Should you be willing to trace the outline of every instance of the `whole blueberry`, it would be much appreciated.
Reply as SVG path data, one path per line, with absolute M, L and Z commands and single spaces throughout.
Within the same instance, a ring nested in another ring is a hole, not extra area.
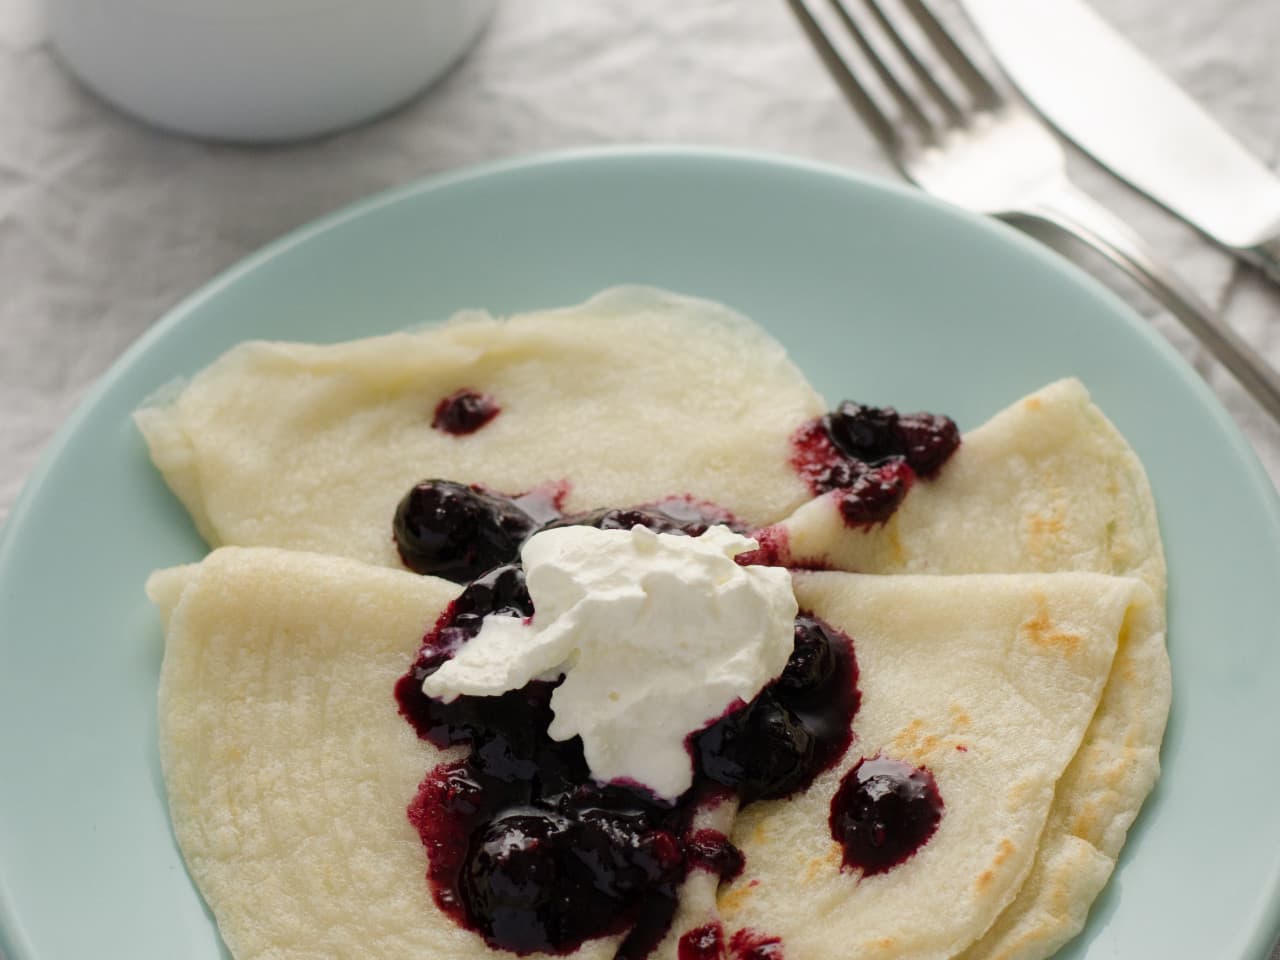
M 902 459 L 894 459 L 871 469 L 857 478 L 854 483 L 840 495 L 840 512 L 845 522 L 851 526 L 867 526 L 885 522 L 891 517 L 908 493 L 913 477 L 910 467 Z
M 571 938 L 573 902 L 563 894 L 573 885 L 564 868 L 563 853 L 573 833 L 573 822 L 555 813 L 531 810 L 505 816 L 487 824 L 474 838 L 460 878 L 461 893 L 470 921 L 489 939 L 515 952 L 554 951 Z
M 438 576 L 459 583 L 467 583 L 496 566 L 517 560 L 520 545 L 534 530 L 535 522 L 511 500 L 476 487 L 436 478 L 417 484 L 401 500 L 396 510 L 393 525 L 394 538 L 404 564 L 415 572 Z
M 795 619 L 793 651 L 782 674 L 776 682 L 777 695 L 790 700 L 806 699 L 816 693 L 830 676 L 835 666 L 835 655 L 832 648 L 832 639 L 823 623 L 812 616 L 802 614 Z
M 784 796 L 800 786 L 809 774 L 815 747 L 814 737 L 794 712 L 767 693 L 763 693 L 753 703 L 718 721 L 697 736 L 695 742 L 698 764 L 703 774 L 715 781 L 738 789 L 744 803 L 759 799 Z
M 897 429 L 898 415 L 893 408 L 877 408 L 846 400 L 825 416 L 824 425 L 833 443 L 846 455 L 869 465 L 873 465 L 903 453 Z
M 928 413 L 916 413 L 899 416 L 897 428 L 899 441 L 907 462 L 919 476 L 928 478 L 937 472 L 961 443 L 960 431 L 954 421 L 947 417 Z

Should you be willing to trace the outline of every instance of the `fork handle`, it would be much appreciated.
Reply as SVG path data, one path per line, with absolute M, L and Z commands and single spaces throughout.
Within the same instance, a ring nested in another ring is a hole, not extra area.
M 1280 421 L 1280 374 L 1182 281 L 1154 259 L 1146 243 L 1122 221 L 1087 195 L 1072 186 L 1044 195 L 1037 203 L 1020 209 L 1018 213 L 1048 224 L 1085 242 L 1127 273 L 1173 314 L 1237 379 L 1240 383 L 1275 420 Z

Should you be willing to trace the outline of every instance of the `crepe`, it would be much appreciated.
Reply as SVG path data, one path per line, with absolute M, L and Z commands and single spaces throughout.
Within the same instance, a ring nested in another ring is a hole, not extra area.
M 969 434 L 936 479 L 917 483 L 887 525 L 857 530 L 844 525 L 831 495 L 811 501 L 778 527 L 795 563 L 888 574 L 913 572 L 939 574 L 1080 570 L 1136 576 L 1149 586 L 1155 601 L 1143 609 L 1141 621 L 1122 635 L 1113 670 L 1097 713 L 1060 784 L 1033 869 L 1019 895 L 963 960 L 1039 960 L 1050 955 L 1082 929 L 1089 907 L 1110 876 L 1128 830 L 1159 774 L 1159 751 L 1171 699 L 1170 667 L 1164 640 L 1166 573 L 1155 508 L 1144 469 L 1121 435 L 1092 402 L 1080 381 L 1068 378 L 1021 399 Z
M 868 528 L 849 527 L 840 516 L 837 492 L 811 500 L 779 525 L 791 564 L 876 573 L 921 573 L 1016 572 L 1078 570 L 1140 576 L 1163 600 L 1165 569 L 1154 505 L 1143 467 L 1121 435 L 1093 403 L 1080 381 L 1066 378 L 1022 398 L 968 434 L 935 478 L 916 483 L 888 523 Z
M 322 958 L 471 960 L 493 954 L 478 935 L 460 926 L 434 903 L 426 879 L 426 853 L 405 812 L 427 770 L 462 750 L 442 751 L 419 738 L 398 711 L 392 688 L 412 661 L 424 633 L 461 588 L 444 581 L 326 556 L 261 548 L 222 548 L 198 564 L 157 572 L 147 586 L 165 621 L 166 643 L 159 693 L 160 752 L 174 830 L 191 875 L 217 919 L 221 936 L 237 960 Z M 681 911 L 654 958 L 674 957 L 681 932 L 714 919 L 716 877 L 694 870 L 681 893 Z M 612 958 L 620 936 L 590 940 L 571 955 L 586 960 Z M 698 826 L 727 830 L 731 809 L 700 812 Z
M 411 484 L 429 476 L 478 483 L 509 493 L 561 483 L 567 511 L 650 502 L 678 494 L 713 501 L 755 524 L 775 523 L 765 535 L 790 563 L 891 576 L 847 578 L 869 594 L 908 590 L 911 608 L 944 602 L 955 575 L 1072 572 L 1043 595 L 1093 586 L 1106 597 L 1132 590 L 1096 712 L 1040 761 L 1034 814 L 1021 813 L 1017 846 L 981 901 L 943 910 L 955 939 L 910 940 L 919 956 L 961 955 L 962 960 L 1041 960 L 1078 932 L 1114 865 L 1129 826 L 1154 782 L 1171 689 L 1164 631 L 1165 567 L 1150 489 L 1138 459 L 1076 380 L 1060 381 L 1014 404 L 970 434 L 936 478 L 918 481 L 887 525 L 850 529 L 839 516 L 838 492 L 812 500 L 789 464 L 791 434 L 824 407 L 775 342 L 725 307 L 652 290 L 620 287 L 573 308 L 499 320 L 473 313 L 442 327 L 333 346 L 249 343 L 230 352 L 175 396 L 137 413 L 153 458 L 209 542 L 290 547 L 399 567 L 389 528 L 395 505 Z M 425 933 L 405 920 L 431 899 L 422 876 L 421 844 L 404 816 L 404 804 L 439 754 L 396 715 L 389 692 L 429 622 L 458 587 L 353 563 L 266 550 L 219 551 L 199 567 L 156 575 L 151 593 L 172 616 L 162 693 L 162 731 L 175 831 L 236 957 L 412 955 L 420 940 L 445 960 L 494 952 L 437 910 Z M 289 851 L 273 840 L 294 778 L 331 802 L 325 780 L 379 784 L 398 800 L 354 824 L 351 811 L 329 810 L 339 838 L 323 837 L 324 817 L 308 824 L 318 835 Z M 461 387 L 492 394 L 502 413 L 473 434 L 458 437 L 431 429 L 434 405 Z M 696 871 L 684 885 L 676 924 L 654 956 L 674 956 L 679 933 L 717 920 L 716 878 Z M 315 891 L 338 884 L 352 861 L 384 890 L 368 924 Z M 222 700 L 240 751 L 281 715 L 296 724 L 252 747 L 253 763 L 222 747 L 208 767 L 211 740 L 177 748 L 183 737 L 214 737 Z M 305 742 L 297 730 L 321 730 L 329 697 L 363 699 L 361 726 L 327 731 L 324 748 Z M 747 808 L 735 836 L 754 844 L 764 810 L 800 811 L 839 777 L 830 772 L 799 799 Z M 719 910 L 748 927 L 754 898 L 747 879 L 720 891 Z M 394 609 L 372 614 L 353 593 L 366 586 L 384 605 L 427 614 L 415 631 L 396 634 Z M 783 951 L 792 960 L 826 956 L 829 946 L 788 934 Z M 738 806 L 730 800 L 705 813 L 706 826 L 728 833 Z M 218 668 L 197 680 L 172 680 L 169 660 L 203 671 L 208 648 Z M 382 830 L 399 846 L 376 862 L 353 849 L 377 850 Z M 585 943 L 581 956 L 611 955 L 616 937 Z M 299 932 L 301 915 L 339 932 Z M 283 596 L 291 587 L 316 601 L 317 611 Z M 259 786 L 270 802 L 257 814 L 248 806 Z M 265 943 L 301 945 L 314 952 L 280 953 Z M 191 710 L 207 727 L 195 733 L 183 716 Z M 301 854 L 305 865 L 292 879 L 284 868 Z M 369 624 L 389 627 L 367 648 Z M 885 934 L 901 949 L 910 939 L 900 930 Z M 747 863 L 774 860 L 773 851 L 755 851 Z M 865 745 L 857 743 L 840 768 L 847 770 Z M 303 583 L 327 583 L 323 598 Z M 336 620 L 318 610 L 333 600 Z M 275 688 L 255 678 L 265 668 Z
M 1100 697 L 1122 629 L 1131 629 L 1155 601 L 1141 581 L 1090 574 L 884 577 L 832 573 L 797 574 L 796 590 L 799 603 L 854 638 L 863 701 L 854 722 L 855 742 L 843 760 L 798 797 L 748 806 L 739 815 L 732 838 L 745 854 L 746 872 L 721 892 L 719 903 L 727 927 L 780 936 L 784 955 L 793 960 L 843 960 L 848 957 L 942 960 L 975 940 L 1013 898 L 1030 869 L 1059 778 L 1076 751 Z M 945 804 L 936 833 L 906 862 L 873 876 L 842 866 L 843 854 L 829 827 L 831 800 L 841 778 L 863 757 L 887 756 L 929 770 Z
M 567 481 L 566 510 L 628 506 L 681 494 L 719 504 L 752 525 L 777 521 L 807 500 L 807 488 L 789 465 L 789 438 L 800 423 L 821 413 L 823 403 L 777 344 L 750 321 L 717 304 L 645 288 L 616 288 L 575 307 L 514 316 L 504 321 L 473 311 L 443 326 L 329 346 L 257 342 L 233 348 L 176 395 L 136 413 L 154 461 L 210 545 L 265 545 L 315 551 L 399 566 L 390 531 L 396 505 L 414 483 L 431 477 L 484 485 L 508 495 Z M 432 429 L 432 414 L 440 400 L 463 388 L 491 395 L 502 409 L 492 421 L 467 436 Z

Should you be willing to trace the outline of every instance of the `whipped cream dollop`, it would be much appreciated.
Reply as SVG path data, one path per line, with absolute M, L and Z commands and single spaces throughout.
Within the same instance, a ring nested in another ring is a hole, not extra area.
M 493 696 L 519 688 L 533 679 L 565 675 L 550 702 L 555 717 L 547 732 L 556 741 L 582 737 L 586 762 L 597 781 L 637 781 L 662 798 L 675 798 L 691 786 L 694 771 L 685 740 L 739 703 L 748 702 L 784 669 L 793 648 L 797 606 L 787 569 L 736 564 L 733 557 L 757 547 L 757 541 L 715 525 L 697 538 L 655 532 L 640 526 L 625 531 L 570 526 L 540 532 L 523 544 L 521 556 L 535 613 L 531 621 L 509 616 L 486 616 L 480 631 L 422 684 L 426 695 L 447 701 L 460 695 Z

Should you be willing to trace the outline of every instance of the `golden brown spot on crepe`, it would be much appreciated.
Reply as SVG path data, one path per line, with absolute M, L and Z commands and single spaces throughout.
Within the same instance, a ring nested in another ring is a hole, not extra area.
M 902 759 L 923 760 L 926 753 L 936 745 L 937 737 L 930 734 L 925 734 L 923 721 L 919 719 L 914 719 L 892 741 L 893 753 Z
M 723 918 L 727 919 L 733 914 L 739 911 L 752 896 L 752 888 L 759 882 L 754 880 L 749 883 L 735 886 L 717 896 L 717 907 Z
M 864 950 L 889 956 L 893 956 L 896 952 L 896 942 L 893 938 L 885 937 L 876 940 L 864 943 Z
M 971 723 L 971 718 L 963 708 L 957 704 L 952 704 L 949 709 L 954 725 L 957 729 L 967 728 Z
M 1060 533 L 1066 528 L 1060 509 L 1049 515 L 1037 513 L 1030 514 L 1027 521 L 1032 538 Z
M 1130 643 L 1132 626 L 1132 621 L 1135 615 L 1134 608 L 1131 607 L 1126 613 L 1121 625 L 1117 640 L 1117 648 L 1113 665 L 1113 669 L 1118 669 L 1123 679 L 1132 683 L 1138 681 L 1134 660 L 1130 655 L 1131 649 Z
M 765 822 L 761 821 L 754 826 L 752 833 L 752 843 L 759 846 L 766 844 L 768 840 L 768 833 Z
M 1070 913 L 1076 887 L 1068 878 L 1078 875 L 1090 858 L 1088 850 L 1078 846 L 1072 851 L 1070 863 L 1055 870 L 1048 884 L 1047 898 L 1050 908 L 1048 912 L 1064 926 Z
M 1021 624 L 1020 631 L 1025 634 L 1031 643 L 1044 649 L 1057 651 L 1069 657 L 1077 653 L 1082 643 L 1081 638 L 1077 635 L 1057 630 L 1048 613 L 1047 605 L 1043 595 L 1036 594 L 1037 612 L 1035 616 Z
M 1021 806 L 1030 800 L 1030 795 L 1035 792 L 1036 786 L 1033 780 L 1022 779 L 1016 782 L 1008 789 L 1008 804 L 1011 809 Z
M 1039 411 L 1043 406 L 1041 398 L 1035 395 L 1026 397 L 1023 401 L 1023 404 L 1026 409 L 1030 411 Z
M 806 865 L 803 882 L 813 884 L 823 873 L 838 872 L 843 864 L 843 856 L 839 847 L 833 844 L 824 855 L 810 858 Z
M 1002 838 L 990 868 L 981 872 L 976 879 L 975 885 L 980 892 L 984 891 L 995 879 L 999 868 L 1015 853 L 1015 848 L 1012 842 L 1007 838 Z
M 900 534 L 898 517 L 895 513 L 884 526 L 881 540 L 882 548 L 888 555 L 885 562 L 890 566 L 905 566 L 908 561 L 908 555 Z
M 923 722 L 919 719 L 914 719 L 901 731 L 897 735 L 892 742 L 893 749 L 899 752 L 904 752 L 914 749 L 923 728 Z
M 1048 513 L 1033 512 L 1025 516 L 1025 531 L 1026 545 L 1029 552 L 1047 562 L 1060 552 L 1059 545 L 1067 528 L 1063 503 L 1060 492 L 1055 492 L 1054 508 Z
M 955 745 L 957 741 L 955 737 L 942 734 L 926 733 L 923 720 L 914 719 L 889 743 L 889 751 L 897 758 L 923 764 L 928 762 L 931 754 L 935 754 L 940 750 L 949 749 Z M 969 721 L 968 715 L 958 707 L 953 707 L 953 720 L 956 727 L 964 727 Z
M 985 960 L 1010 960 L 1015 957 L 1021 957 L 1029 947 L 1038 947 L 1045 941 L 1049 939 L 1053 931 L 1066 925 L 1066 916 L 1059 916 L 1032 928 L 1008 943 L 1004 949 L 997 953 L 989 955 Z
M 1073 820 L 1069 830 L 1072 834 L 1082 839 L 1088 840 L 1098 835 L 1098 827 L 1099 813 L 1096 803 L 1090 803 L 1085 805 Z
M 1137 750 L 1126 743 L 1122 749 L 1122 756 L 1102 772 L 1102 779 L 1113 788 L 1120 789 L 1129 781 L 1131 773 L 1137 762 L 1138 756 Z

